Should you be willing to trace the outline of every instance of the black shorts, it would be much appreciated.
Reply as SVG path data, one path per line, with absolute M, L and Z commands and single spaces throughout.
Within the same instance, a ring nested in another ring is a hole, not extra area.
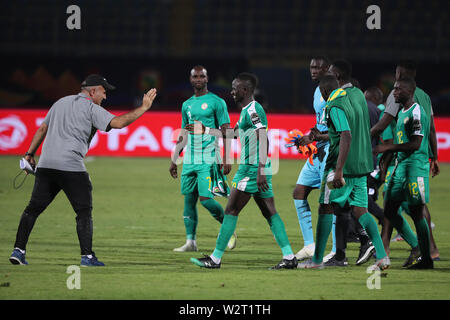
M 89 176 L 87 172 L 73 172 L 44 168 L 37 168 L 34 186 L 30 202 L 25 210 L 28 214 L 37 216 L 44 211 L 46 207 L 50 204 L 59 192 L 61 190 L 63 190 L 77 215 L 84 214 L 91 214 L 92 208 L 92 185 Z

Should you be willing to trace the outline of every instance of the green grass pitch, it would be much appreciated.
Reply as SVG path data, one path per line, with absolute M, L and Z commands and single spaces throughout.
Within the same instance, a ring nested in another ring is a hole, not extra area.
M 440 176 L 430 179 L 431 191 L 429 208 L 435 225 L 434 234 L 442 260 L 435 262 L 435 269 L 422 271 L 402 270 L 401 265 L 409 253 L 407 244 L 403 242 L 391 243 L 391 255 L 392 266 L 380 280 L 380 289 L 368 289 L 367 281 L 370 276 L 365 270 L 374 260 L 362 266 L 354 266 L 359 247 L 357 243 L 349 243 L 347 253 L 350 267 L 336 269 L 271 271 L 267 269 L 280 261 L 282 255 L 267 224 L 252 200 L 241 213 L 237 225 L 238 242 L 235 250 L 225 252 L 220 270 L 205 270 L 190 263 L 189 258 L 212 253 L 220 226 L 199 204 L 198 253 L 178 253 L 171 251 L 185 242 L 182 214 L 184 200 L 180 194 L 180 182 L 169 177 L 169 159 L 88 157 L 87 166 L 93 185 L 94 250 L 101 261 L 105 262 L 105 268 L 81 268 L 80 289 L 69 290 L 67 286 L 67 266 L 80 264 L 79 248 L 75 225 L 75 214 L 62 191 L 37 221 L 27 247 L 28 266 L 16 266 L 9 263 L 8 258 L 12 250 L 20 216 L 29 200 L 34 178 L 29 176 L 21 189 L 13 190 L 12 180 L 19 171 L 19 157 L 1 156 L 0 161 L 0 300 L 31 299 L 90 299 L 214 300 L 231 299 L 243 300 L 396 299 L 450 299 L 450 218 L 448 214 L 450 189 L 450 165 L 443 163 Z M 293 250 L 297 253 L 303 243 L 291 194 L 304 161 L 280 161 L 280 169 L 273 179 L 276 206 L 284 222 Z M 317 220 L 318 191 L 313 191 L 310 198 L 314 226 Z M 224 207 L 227 199 L 219 198 Z M 229 180 L 237 169 L 235 164 Z M 330 252 L 331 238 L 326 253 Z

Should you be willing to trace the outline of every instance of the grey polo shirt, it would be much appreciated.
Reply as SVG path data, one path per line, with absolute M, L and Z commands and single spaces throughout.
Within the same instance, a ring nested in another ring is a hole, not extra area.
M 43 144 L 42 151 L 37 167 L 54 169 L 66 171 L 82 172 L 86 170 L 83 160 L 88 150 L 90 141 L 97 130 L 107 131 L 109 123 L 115 116 L 93 102 L 90 97 L 80 92 L 78 95 L 65 96 L 53 104 L 43 121 L 48 125 L 48 130 Z

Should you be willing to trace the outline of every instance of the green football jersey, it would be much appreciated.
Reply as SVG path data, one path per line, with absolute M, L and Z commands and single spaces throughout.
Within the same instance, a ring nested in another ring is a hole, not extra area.
M 424 110 L 428 119 L 430 120 L 431 119 L 432 109 L 431 99 L 430 99 L 429 95 L 424 92 L 421 88 L 417 87 L 414 93 L 414 101 L 418 103 Z
M 428 137 L 429 139 L 429 131 L 430 122 L 424 109 L 418 103 L 414 103 L 411 107 L 406 110 L 403 109 L 399 110 L 396 128 L 396 133 L 394 140 L 396 144 L 401 144 L 409 142 L 412 136 L 417 135 L 423 136 L 423 138 L 419 149 L 415 151 L 403 152 L 397 152 L 397 158 L 398 166 L 403 166 L 408 168 L 410 172 L 410 175 L 424 176 L 428 176 L 429 172 L 429 156 L 428 152 L 429 144 Z M 411 171 L 415 173 L 411 175 Z
M 384 141 L 389 140 L 394 140 L 394 136 L 396 128 L 396 121 L 395 119 L 391 121 L 391 122 L 382 133 L 381 135 L 381 139 Z M 389 165 L 390 166 L 396 165 L 395 164 L 395 160 L 393 157 Z M 383 154 L 381 153 L 377 155 L 378 164 Z M 384 114 L 384 110 L 383 110 L 380 115 L 380 119 L 379 117 L 380 121 Z
M 370 135 L 370 123 L 367 105 L 363 93 L 358 88 L 352 87 L 345 89 L 337 89 L 333 91 L 327 101 L 325 116 L 329 130 L 330 146 L 329 152 L 327 160 L 326 169 L 335 168 L 339 152 L 340 133 L 337 122 L 340 119 L 333 119 L 331 110 L 336 107 L 344 111 L 352 137 L 349 153 L 343 169 L 344 176 L 359 176 L 366 175 L 373 171 L 373 162 Z
M 237 125 L 239 129 L 239 135 L 241 147 L 240 165 L 246 165 L 258 167 L 259 163 L 259 143 L 256 134 L 256 130 L 263 128 L 267 131 L 267 119 L 266 114 L 262 106 L 257 101 L 253 101 L 242 109 Z M 268 157 L 266 167 L 271 165 Z
M 225 124 L 230 123 L 230 119 L 225 101 L 216 95 L 210 92 L 206 94 L 198 97 L 194 95 L 183 103 L 182 108 L 182 129 L 188 124 L 193 124 L 194 120 L 199 121 L 206 127 L 218 129 Z M 208 134 L 198 135 L 188 134 L 188 143 L 186 147 L 184 159 L 184 164 L 211 164 L 217 161 L 216 149 L 218 148 L 218 142 L 214 136 Z
M 431 99 L 430 99 L 429 95 L 424 92 L 423 90 L 418 87 L 416 87 L 416 89 L 414 93 L 414 101 L 418 103 L 424 110 L 429 121 L 431 121 L 432 109 Z M 427 145 L 429 145 L 428 150 L 429 155 L 430 159 L 433 155 L 433 152 L 430 144 Z

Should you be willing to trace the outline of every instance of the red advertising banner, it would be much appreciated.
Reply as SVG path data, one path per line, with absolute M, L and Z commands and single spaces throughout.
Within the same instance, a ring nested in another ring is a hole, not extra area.
M 95 156 L 127 156 L 132 157 L 136 156 L 149 157 L 169 157 L 175 146 L 175 142 L 181 123 L 181 114 L 174 112 L 154 112 L 150 111 L 129 126 L 119 130 L 112 130 L 107 133 L 98 131 L 91 143 L 88 155 Z M 0 109 L 0 155 L 21 155 L 25 153 L 31 142 L 33 135 L 42 122 L 48 110 Z M 300 157 L 295 148 L 286 148 L 284 139 L 292 129 L 298 129 L 306 133 L 315 125 L 315 115 L 281 114 L 268 114 L 269 129 L 268 134 L 270 141 L 270 154 L 278 154 L 280 159 L 291 158 L 295 159 Z M 440 162 L 450 162 L 450 118 L 438 118 L 435 121 L 438 142 L 439 158 Z M 231 145 L 235 157 L 239 156 L 240 146 L 237 141 Z M 232 127 L 238 121 L 239 113 L 234 113 L 230 116 Z M 112 112 L 118 116 L 124 112 Z

